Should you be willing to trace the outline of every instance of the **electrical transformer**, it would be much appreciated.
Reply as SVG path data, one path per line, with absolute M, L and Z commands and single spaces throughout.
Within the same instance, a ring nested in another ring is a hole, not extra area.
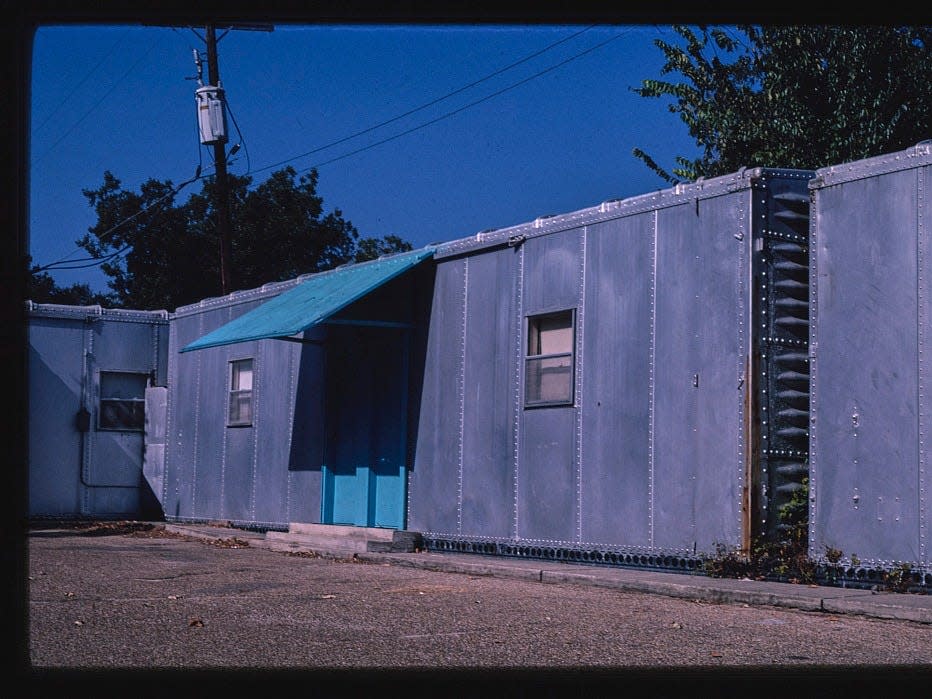
M 227 129 L 224 99 L 224 92 L 222 87 L 208 85 L 200 87 L 196 90 L 196 98 L 198 113 L 198 122 L 201 144 L 210 145 L 227 142 Z

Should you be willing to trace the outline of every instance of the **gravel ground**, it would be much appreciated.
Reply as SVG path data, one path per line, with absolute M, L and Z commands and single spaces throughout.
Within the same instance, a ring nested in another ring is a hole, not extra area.
M 33 532 L 28 541 L 28 657 L 33 669 L 91 669 L 222 668 L 488 669 L 747 668 L 845 668 L 900 666 L 923 672 L 932 667 L 932 625 L 739 605 L 720 605 L 614 590 L 465 575 L 289 554 L 254 548 L 234 538 L 214 544 L 165 532 L 114 529 Z

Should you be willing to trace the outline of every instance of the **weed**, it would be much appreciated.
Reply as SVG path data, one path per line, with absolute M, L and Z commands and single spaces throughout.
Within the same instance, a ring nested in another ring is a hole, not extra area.
M 914 573 L 910 564 L 906 562 L 898 563 L 889 571 L 880 571 L 881 580 L 884 589 L 894 592 L 903 593 L 908 592 L 914 581 Z
M 774 577 L 797 583 L 812 583 L 816 577 L 816 564 L 808 557 L 808 479 L 803 479 L 801 488 L 795 491 L 787 502 L 779 508 L 780 529 L 783 536 L 778 540 L 768 540 L 763 537 L 756 539 L 747 558 L 721 545 L 716 545 L 716 554 L 704 561 L 704 569 L 711 577 L 751 577 L 762 580 Z M 841 557 L 841 552 L 837 551 L 836 563 Z M 836 551 L 832 550 L 831 557 L 835 557 Z
M 738 578 L 747 577 L 750 572 L 750 562 L 735 551 L 729 549 L 722 544 L 716 544 L 716 551 L 715 555 L 704 560 L 703 565 L 706 574 L 715 578 Z

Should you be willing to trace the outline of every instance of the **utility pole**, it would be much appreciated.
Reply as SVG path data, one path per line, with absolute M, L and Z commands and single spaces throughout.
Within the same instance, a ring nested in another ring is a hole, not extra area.
M 215 205 L 217 213 L 218 229 L 220 241 L 220 269 L 222 294 L 227 295 L 233 291 L 232 259 L 232 223 L 230 207 L 225 142 L 217 142 L 213 144 L 215 169 L 216 200 Z M 220 79 L 215 26 L 209 23 L 206 27 L 206 38 L 209 84 L 220 87 Z
M 199 52 L 195 50 L 194 54 L 197 67 L 199 123 L 202 144 L 213 144 L 215 169 L 215 199 L 214 204 L 217 215 L 219 240 L 221 288 L 224 295 L 232 292 L 235 281 L 232 266 L 232 223 L 227 166 L 225 119 L 225 104 L 220 78 L 217 47 L 216 24 L 206 23 L 206 36 L 202 37 L 192 26 L 188 28 L 206 43 L 207 50 L 208 72 L 209 94 L 202 97 L 209 103 L 204 105 L 201 94 L 206 89 L 201 80 L 201 65 Z M 232 29 L 240 30 L 272 32 L 274 28 L 271 24 L 224 23 L 220 40 Z M 205 116 L 206 126 L 202 121 L 201 109 L 219 109 L 215 115 L 223 125 L 219 136 L 211 124 L 210 112 Z M 166 26 L 174 28 L 173 24 L 143 23 L 149 26 Z M 238 143 L 230 152 L 238 150 Z

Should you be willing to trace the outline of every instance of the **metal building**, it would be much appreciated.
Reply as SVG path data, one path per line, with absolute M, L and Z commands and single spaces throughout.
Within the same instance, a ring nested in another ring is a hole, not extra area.
M 136 517 L 162 512 L 169 521 L 225 520 L 240 526 L 282 531 L 296 522 L 415 530 L 432 549 L 692 570 L 719 547 L 746 552 L 757 537 L 779 537 L 783 507 L 807 493 L 810 558 L 841 550 L 843 566 L 865 572 L 904 563 L 929 568 L 928 376 L 932 266 L 928 209 L 932 144 L 926 142 L 901 152 L 813 171 L 757 168 L 559 215 L 185 306 L 170 314 L 28 303 L 29 371 L 29 516 L 36 517 Z
M 422 264 L 434 254 L 431 247 L 210 299 L 177 309 L 171 320 L 166 466 L 161 497 L 166 519 L 177 521 L 223 520 L 242 526 L 284 531 L 292 523 L 320 523 L 403 529 L 409 453 L 417 427 L 417 397 L 433 268 Z
M 142 312 L 27 302 L 28 370 L 28 516 L 36 518 L 135 518 L 160 514 L 156 494 L 144 471 L 161 457 L 156 441 L 147 446 L 145 432 L 158 417 L 167 381 L 168 315 L 165 311 Z
M 439 246 L 416 449 L 409 481 L 409 527 L 422 533 L 429 548 L 689 569 L 718 546 L 747 551 L 752 537 L 777 531 L 777 509 L 800 486 L 807 467 L 808 374 L 806 370 L 808 193 L 809 171 L 754 169 L 481 234 Z
M 932 426 L 932 402 L 929 397 L 932 263 L 932 226 L 929 221 L 932 145 L 925 142 L 904 151 L 818 170 L 810 185 L 813 200 L 811 266 L 811 342 L 812 396 L 810 486 L 810 557 L 823 557 L 828 546 L 843 553 L 842 563 L 853 568 L 888 568 L 902 561 L 928 567 L 930 560 L 930 504 L 929 437 Z

